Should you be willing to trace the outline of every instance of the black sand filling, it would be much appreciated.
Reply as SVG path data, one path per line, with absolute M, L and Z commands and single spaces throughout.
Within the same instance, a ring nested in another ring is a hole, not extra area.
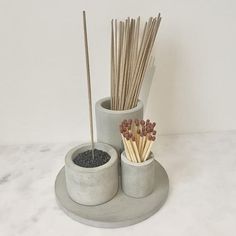
M 79 153 L 73 160 L 73 162 L 77 165 L 82 167 L 89 168 L 101 166 L 105 164 L 109 161 L 111 157 L 110 156 L 107 152 L 101 151 L 103 150 L 94 149 L 94 160 L 92 157 L 92 150 L 89 150 L 82 153 Z

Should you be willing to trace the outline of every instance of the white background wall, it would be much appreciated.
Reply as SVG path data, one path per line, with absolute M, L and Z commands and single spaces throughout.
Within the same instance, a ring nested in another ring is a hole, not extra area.
M 127 0 L 112 1 L 104 0 L 95 1 L 81 0 L 20 0 L 0 0 L 0 144 L 47 142 L 60 142 L 88 140 L 88 118 L 86 92 L 86 84 L 82 26 L 82 10 L 86 9 L 87 15 L 93 89 L 93 101 L 109 95 L 110 25 L 111 18 L 136 17 L 140 15 L 144 21 L 149 17 L 161 12 L 163 17 L 154 52 L 156 59 L 156 71 L 149 98 L 146 116 L 158 122 L 159 132 L 163 134 L 214 131 L 236 129 L 236 111 L 235 107 L 236 95 L 236 44 L 236 5 L 235 1 L 225 0 L 218 1 L 190 0 L 147 0 L 143 1 Z

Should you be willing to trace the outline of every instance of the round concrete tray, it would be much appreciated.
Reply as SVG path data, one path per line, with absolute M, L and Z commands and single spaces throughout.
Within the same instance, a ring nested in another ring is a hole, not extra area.
M 156 184 L 153 193 L 146 197 L 138 199 L 130 197 L 124 194 L 121 188 L 119 188 L 118 192 L 114 198 L 108 202 L 100 205 L 94 206 L 89 206 L 81 205 L 73 201 L 69 196 L 66 189 L 65 176 L 64 169 L 63 167 L 57 176 L 55 184 L 55 192 L 57 201 L 59 205 L 66 214 L 77 221 L 89 225 L 97 227 L 110 228 L 122 227 L 131 225 L 142 221 L 146 219 L 152 215 L 160 209 L 165 202 L 168 195 L 169 183 L 167 174 L 163 167 L 156 161 Z

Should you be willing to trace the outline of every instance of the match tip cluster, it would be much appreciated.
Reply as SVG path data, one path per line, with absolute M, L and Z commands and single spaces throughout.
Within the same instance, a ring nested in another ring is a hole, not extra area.
M 120 125 L 120 131 L 124 145 L 125 150 L 127 158 L 131 161 L 134 162 L 142 162 L 148 159 L 151 149 L 153 143 L 156 139 L 156 130 L 154 129 L 156 126 L 156 122 L 151 122 L 148 118 L 146 121 L 142 120 L 135 119 L 135 120 L 130 119 L 128 120 L 123 120 L 121 124 Z

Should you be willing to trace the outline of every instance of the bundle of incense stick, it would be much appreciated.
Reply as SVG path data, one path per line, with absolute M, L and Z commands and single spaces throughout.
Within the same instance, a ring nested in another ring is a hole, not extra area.
M 111 110 L 125 110 L 130 109 L 136 106 L 138 101 L 139 95 L 146 70 L 148 66 L 151 53 L 157 33 L 161 20 L 160 14 L 156 17 L 150 17 L 146 23 L 142 32 L 140 32 L 140 16 L 136 20 L 128 18 L 124 21 L 112 20 L 111 25 Z
M 125 150 L 126 156 L 130 161 L 139 163 L 147 160 L 151 151 L 152 146 L 156 138 L 156 130 L 153 129 L 156 125 L 155 121 L 152 124 L 148 118 L 146 121 L 142 120 L 141 121 L 137 119 L 133 121 L 133 120 L 129 119 L 131 120 L 125 120 L 121 123 L 120 127 L 120 131 Z

